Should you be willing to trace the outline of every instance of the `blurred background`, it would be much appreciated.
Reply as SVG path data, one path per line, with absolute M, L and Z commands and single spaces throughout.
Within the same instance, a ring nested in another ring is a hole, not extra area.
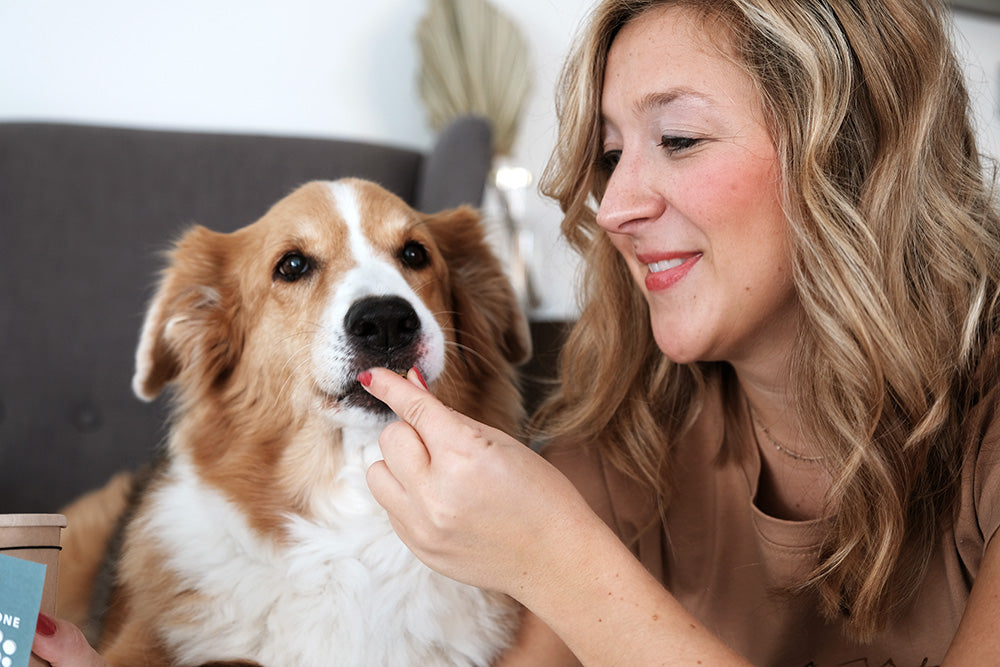
M 419 52 L 415 33 L 427 7 L 426 0 L 174 0 L 165 3 L 123 0 L 0 0 L 0 120 L 61 121 L 132 127 L 254 133 L 376 141 L 422 150 L 430 148 L 434 134 L 418 92 Z M 534 237 L 534 249 L 526 259 L 539 299 L 530 312 L 532 319 L 565 319 L 573 317 L 575 260 L 558 238 L 558 208 L 538 195 L 535 186 L 554 142 L 553 89 L 567 48 L 594 0 L 493 0 L 493 5 L 519 27 L 530 48 L 532 86 L 509 159 L 535 176 L 518 215 Z M 955 9 L 956 39 L 974 94 L 983 150 L 1000 157 L 1000 0 L 970 0 L 968 8 Z

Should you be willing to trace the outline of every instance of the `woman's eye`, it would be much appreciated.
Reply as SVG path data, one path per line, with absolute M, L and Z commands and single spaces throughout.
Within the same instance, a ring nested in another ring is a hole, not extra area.
M 669 153 L 673 153 L 691 148 L 700 142 L 699 138 L 676 136 L 669 136 L 663 135 L 661 139 L 659 146 L 663 148 Z
M 600 159 L 600 166 L 606 173 L 611 174 L 617 166 L 621 157 L 621 150 L 611 150 L 604 153 L 603 154 Z
M 410 241 L 405 244 L 400 251 L 399 256 L 401 262 L 407 267 L 411 269 L 421 269 L 426 267 L 430 262 L 430 256 L 425 246 L 418 242 L 414 241 Z
M 282 280 L 286 282 L 295 282 L 308 274 L 312 268 L 310 260 L 302 254 L 296 251 L 292 251 L 287 253 L 280 259 L 275 268 L 274 273 L 274 278 Z

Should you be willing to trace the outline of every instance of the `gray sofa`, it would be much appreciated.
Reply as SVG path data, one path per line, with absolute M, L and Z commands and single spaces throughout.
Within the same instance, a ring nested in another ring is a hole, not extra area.
M 380 182 L 420 210 L 434 211 L 464 203 L 479 205 L 490 166 L 491 133 L 486 121 L 468 116 L 444 129 L 430 153 L 351 141 L 157 131 L 58 124 L 0 123 L 0 356 L 0 513 L 55 511 L 75 495 L 100 484 L 117 470 L 136 467 L 147 460 L 164 435 L 164 403 L 143 404 L 130 391 L 133 357 L 144 309 L 162 262 L 160 254 L 185 226 L 195 222 L 225 232 L 255 221 L 273 203 L 306 180 L 359 176 Z

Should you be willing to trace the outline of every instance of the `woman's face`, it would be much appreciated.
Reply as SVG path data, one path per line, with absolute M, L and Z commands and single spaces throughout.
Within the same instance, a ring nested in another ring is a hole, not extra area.
M 760 102 L 749 76 L 720 51 L 721 39 L 707 36 L 701 19 L 688 8 L 668 6 L 651 10 L 626 25 L 615 38 L 609 53 L 602 99 L 604 153 L 612 171 L 596 219 L 625 260 L 649 304 L 653 332 L 660 349 L 675 362 L 711 361 L 750 362 L 785 354 L 794 339 L 797 305 L 792 282 L 786 222 L 779 200 L 779 168 L 774 144 L 764 123 Z

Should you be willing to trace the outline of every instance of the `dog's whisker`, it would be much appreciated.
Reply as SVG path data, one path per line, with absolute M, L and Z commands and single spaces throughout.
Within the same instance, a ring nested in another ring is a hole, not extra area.
M 310 363 L 309 355 L 304 355 L 286 376 L 282 384 L 275 393 L 272 407 L 277 408 L 284 402 L 286 392 L 291 392 L 290 387 L 293 387 L 295 382 L 302 382 L 307 379 L 306 374 L 300 374 L 298 371 Z M 283 370 L 288 368 L 288 363 L 292 361 L 289 358 L 283 366 Z
M 428 278 L 412 287 L 419 296 L 425 288 L 433 285 L 433 278 Z
M 455 349 L 472 357 L 485 364 L 488 370 L 492 373 L 501 373 L 502 369 L 498 364 L 486 356 L 470 345 L 453 341 L 448 341 L 445 346 Z
M 322 330 L 322 325 L 311 323 L 307 323 L 307 327 L 313 327 L 310 329 L 303 329 L 301 328 L 295 331 L 289 333 L 278 339 L 278 342 L 285 342 L 303 336 L 310 336 L 314 335 Z
M 289 364 L 296 360 L 305 353 L 306 358 L 308 358 L 308 352 L 310 352 L 313 346 L 313 342 L 310 338 L 301 346 L 290 353 L 280 368 L 280 372 L 284 373 L 287 369 Z M 289 340 L 289 337 L 282 340 Z

